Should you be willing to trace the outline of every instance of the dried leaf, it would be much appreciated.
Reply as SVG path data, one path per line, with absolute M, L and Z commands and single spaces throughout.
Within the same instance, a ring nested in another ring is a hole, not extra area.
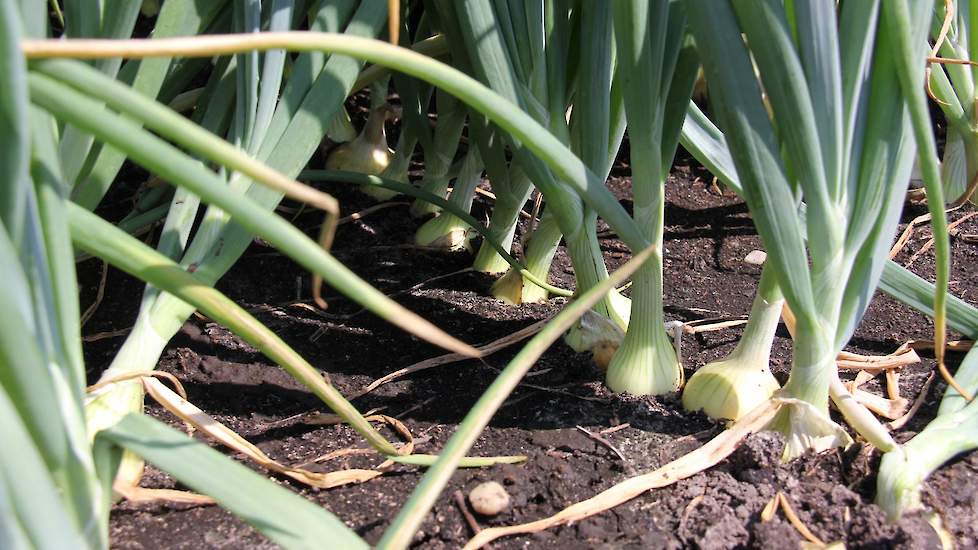
M 143 382 L 146 392 L 172 413 L 195 427 L 228 448 L 241 453 L 268 470 L 284 475 L 310 486 L 325 489 L 353 483 L 360 483 L 384 474 L 382 469 L 391 465 L 392 461 L 386 461 L 377 470 L 363 469 L 352 469 L 333 472 L 314 472 L 300 468 L 286 466 L 270 458 L 257 447 L 189 402 L 185 400 L 154 378 L 144 378 Z M 406 428 L 397 420 L 383 417 L 390 420 L 397 430 L 406 432 Z M 413 442 L 409 441 L 404 447 L 413 447 Z
M 154 489 L 141 487 L 117 482 L 113 486 L 113 490 L 128 501 L 136 503 L 146 503 L 165 502 L 183 504 L 209 505 L 215 503 L 214 499 L 207 496 L 187 491 L 174 490 L 168 489 Z

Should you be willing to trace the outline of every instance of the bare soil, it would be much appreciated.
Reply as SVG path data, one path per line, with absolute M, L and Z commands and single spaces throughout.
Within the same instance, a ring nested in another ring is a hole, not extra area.
M 651 470 L 699 446 L 722 429 L 702 415 L 684 412 L 677 395 L 645 398 L 610 394 L 590 359 L 558 342 L 544 355 L 522 385 L 491 422 L 471 453 L 477 455 L 528 455 L 525 464 L 457 471 L 415 540 L 418 548 L 458 548 L 472 535 L 451 495 L 486 480 L 500 481 L 512 497 L 509 510 L 493 518 L 478 518 L 482 526 L 513 524 L 545 517 L 633 475 Z M 873 500 L 879 454 L 860 444 L 781 465 L 779 435 L 757 434 L 717 467 L 577 524 L 495 542 L 494 548 L 793 548 L 803 539 L 781 514 L 766 524 L 758 516 L 777 491 L 784 491 L 802 521 L 823 541 L 843 541 L 848 548 L 939 548 L 936 533 L 917 515 L 890 525 Z M 269 360 L 213 322 L 194 316 L 166 349 L 159 367 L 183 380 L 191 400 L 283 463 L 300 464 L 337 449 L 365 445 L 348 426 L 308 426 L 292 416 L 323 409 L 319 401 Z M 364 312 L 353 302 L 328 290 L 329 310 L 321 314 L 293 305 L 297 299 L 310 303 L 308 275 L 272 249 L 256 242 L 218 286 L 233 299 L 247 307 L 349 395 L 391 371 L 443 353 Z M 387 293 L 403 292 L 395 299 L 473 345 L 489 342 L 556 313 L 564 303 L 560 298 L 539 305 L 508 306 L 488 295 L 492 277 L 470 272 L 430 280 L 468 267 L 472 259 L 465 253 L 447 255 L 411 246 L 417 222 L 404 206 L 395 206 L 340 227 L 334 253 L 345 264 Z M 667 185 L 665 276 L 665 308 L 669 319 L 725 318 L 747 314 L 760 270 L 742 262 L 744 255 L 761 245 L 742 202 L 712 191 L 707 174 L 690 162 L 680 161 Z M 515 346 L 487 358 L 442 366 L 387 384 L 355 402 L 362 411 L 382 406 L 386 414 L 400 417 L 418 440 L 417 452 L 438 453 L 461 419 L 519 347 Z M 122 503 L 112 508 L 111 537 L 114 548 L 266 548 L 273 544 L 217 506 Z M 329 509 L 369 542 L 376 542 L 424 473 L 420 468 L 399 465 L 388 474 L 362 484 L 318 492 L 281 477 L 277 481 Z M 946 464 L 925 483 L 924 502 L 941 514 L 960 548 L 978 547 L 978 452 Z M 932 322 L 882 294 L 874 300 L 848 350 L 885 355 L 907 340 L 931 338 Z M 142 285 L 110 269 L 105 299 L 83 331 L 92 334 L 126 328 L 134 321 Z M 684 337 L 683 350 L 687 378 L 700 366 L 729 352 L 740 335 L 739 327 Z M 976 245 L 955 239 L 952 290 L 963 299 L 976 304 Z M 124 339 L 116 337 L 85 343 L 90 379 L 95 380 Z M 903 370 L 900 380 L 902 396 L 914 400 L 935 363 L 928 358 Z M 945 387 L 941 382 L 932 385 L 920 414 L 896 437 L 906 441 L 932 418 Z M 771 367 L 783 383 L 790 365 L 790 341 L 782 328 L 774 347 Z M 81 265 L 82 307 L 94 300 L 101 266 L 92 260 Z M 348 215 L 372 203 L 349 187 L 329 186 Z M 612 236 L 601 241 L 612 269 L 629 258 L 627 248 Z M 556 285 L 573 286 L 570 262 L 561 248 L 551 276 Z M 327 470 L 377 465 L 377 457 L 348 457 L 324 463 Z M 577 428 L 594 432 L 625 424 L 629 426 L 604 436 L 621 452 L 624 460 Z M 180 487 L 172 479 L 150 466 L 143 484 L 148 487 Z M 897 259 L 905 263 L 930 235 L 925 227 Z M 613 177 L 609 185 L 630 208 L 628 180 Z M 911 268 L 932 278 L 933 254 L 924 253 Z M 306 213 L 295 221 L 312 232 L 319 216 Z M 172 423 L 172 417 L 150 402 L 147 412 Z M 480 196 L 474 210 L 480 219 L 491 206 Z M 974 218 L 959 227 L 963 234 L 978 233 Z M 926 211 L 908 204 L 904 222 Z M 863 387 L 880 392 L 876 380 Z

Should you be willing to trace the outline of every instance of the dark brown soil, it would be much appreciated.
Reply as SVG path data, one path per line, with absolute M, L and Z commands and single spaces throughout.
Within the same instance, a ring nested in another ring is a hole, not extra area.
M 491 422 L 471 453 L 477 455 L 528 454 L 526 464 L 458 471 L 415 540 L 420 548 L 457 548 L 472 535 L 451 495 L 487 479 L 504 483 L 512 498 L 512 508 L 493 519 L 479 518 L 483 526 L 511 524 L 545 517 L 637 473 L 644 473 L 701 445 L 722 428 L 701 415 L 684 412 L 677 396 L 639 398 L 610 394 L 590 360 L 557 342 L 542 358 L 526 380 L 540 388 L 520 387 Z M 495 548 L 553 547 L 572 548 L 793 548 L 803 539 L 781 515 L 762 524 L 759 511 L 779 490 L 785 493 L 803 522 L 823 541 L 843 541 L 848 548 L 939 548 L 935 532 L 920 518 L 911 516 L 890 526 L 873 500 L 879 455 L 860 445 L 779 464 L 779 436 L 763 433 L 751 437 L 735 454 L 715 468 L 584 521 L 533 535 L 499 540 Z M 345 426 L 269 425 L 301 413 L 322 410 L 320 402 L 280 369 L 215 323 L 194 317 L 166 349 L 159 367 L 184 381 L 191 400 L 283 463 L 298 464 L 337 449 L 365 444 Z M 332 291 L 327 296 L 331 307 L 324 316 L 290 305 L 297 297 L 309 301 L 308 276 L 275 250 L 255 244 L 220 284 L 221 290 L 247 307 L 328 376 L 347 395 L 384 374 L 442 352 L 389 326 Z M 711 192 L 700 169 L 679 165 L 667 185 L 665 291 L 667 317 L 684 320 L 742 315 L 748 311 L 760 270 L 740 260 L 760 244 L 742 202 Z M 382 406 L 386 415 L 401 416 L 418 441 L 418 452 L 438 453 L 461 419 L 519 347 L 490 356 L 486 365 L 473 361 L 447 365 L 396 381 L 356 401 L 362 411 Z M 444 255 L 409 246 L 418 223 L 399 205 L 342 227 L 336 238 L 335 256 L 388 294 L 469 266 L 467 254 Z M 120 503 L 112 510 L 111 537 L 115 548 L 265 548 L 273 544 L 218 507 Z M 469 272 L 438 279 L 396 299 L 469 343 L 484 343 L 506 335 L 558 311 L 564 301 L 511 307 L 489 297 L 490 277 Z M 421 469 L 404 466 L 367 483 L 318 492 L 284 479 L 278 481 L 328 508 L 370 542 L 376 542 L 421 477 Z M 978 547 L 978 453 L 953 460 L 927 481 L 923 500 L 939 512 L 961 548 Z M 931 337 L 932 323 L 886 296 L 877 296 L 848 349 L 884 355 L 908 339 Z M 111 270 L 106 298 L 84 331 L 89 334 L 127 327 L 135 318 L 141 285 Z M 736 327 L 684 338 L 687 378 L 699 366 L 730 351 L 740 335 Z M 976 247 L 955 240 L 952 289 L 974 304 Z M 123 342 L 120 336 L 87 343 L 86 356 L 93 380 Z M 934 363 L 930 358 L 904 369 L 900 381 L 904 397 L 916 398 Z M 918 417 L 898 437 L 904 441 L 929 421 L 946 386 L 935 383 Z M 775 374 L 784 381 L 790 361 L 790 343 L 785 332 L 777 338 L 772 361 Z M 630 426 L 605 437 L 623 453 L 624 461 L 576 427 L 597 431 L 626 423 Z M 83 307 L 93 300 L 99 269 L 94 261 L 82 266 Z M 370 204 L 349 188 L 329 187 L 349 214 Z M 628 251 L 620 241 L 606 237 L 602 242 L 612 268 L 627 260 Z M 553 281 L 567 287 L 574 281 L 563 249 L 554 265 Z M 355 457 L 325 463 L 328 469 L 377 465 L 377 458 Z M 150 467 L 143 482 L 146 487 L 176 487 L 174 480 Z M 923 243 L 930 232 L 923 228 L 897 259 L 905 262 Z M 931 277 L 934 257 L 929 252 L 914 262 L 915 271 Z M 629 207 L 627 181 L 614 179 L 610 184 Z M 314 215 L 302 215 L 296 224 L 310 228 L 318 222 Z M 971 219 L 960 227 L 963 233 L 978 233 L 978 223 Z M 149 414 L 173 421 L 159 406 L 148 404 Z M 925 211 L 921 206 L 907 206 L 906 221 Z M 476 203 L 479 217 L 488 205 Z M 880 391 L 875 380 L 865 388 Z

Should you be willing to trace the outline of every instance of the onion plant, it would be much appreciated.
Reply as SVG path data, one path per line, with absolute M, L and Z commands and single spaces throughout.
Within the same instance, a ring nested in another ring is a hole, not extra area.
M 155 58 L 144 60 L 126 61 L 119 71 L 119 79 L 131 85 L 134 90 L 150 97 L 156 97 L 167 103 L 183 90 L 183 86 L 205 67 L 199 62 L 178 62 L 171 58 Z M 221 0 L 204 4 L 196 3 L 190 0 L 168 0 L 156 16 L 153 34 L 155 38 L 192 35 L 208 32 L 226 32 L 230 30 L 230 10 L 226 9 L 229 3 Z M 125 160 L 125 155 L 117 150 L 94 143 L 84 160 L 83 168 L 74 179 L 68 180 L 72 185 L 72 200 L 92 210 L 99 204 L 118 174 Z M 92 17 L 91 13 L 81 10 L 80 17 Z M 73 18 L 69 11 L 65 21 L 70 23 Z M 128 34 L 116 36 L 125 39 L 131 31 L 131 26 Z M 66 150 L 65 146 L 61 146 L 62 151 Z
M 619 6 L 619 22 L 613 23 L 612 5 L 599 3 L 565 4 L 554 2 L 529 2 L 510 5 L 478 1 L 460 6 L 437 5 L 438 16 L 448 40 L 462 45 L 453 52 L 453 62 L 471 71 L 488 85 L 519 104 L 569 146 L 594 173 L 606 176 L 620 143 L 627 109 L 633 160 L 638 158 L 633 173 L 636 224 L 644 228 L 644 240 L 662 245 L 663 183 L 672 159 L 696 69 L 692 47 L 684 47 L 685 28 L 681 7 L 662 3 Z M 614 291 L 596 310 L 605 320 L 587 315 L 568 335 L 568 344 L 580 351 L 592 351 L 607 369 L 610 388 L 637 394 L 664 393 L 678 389 L 682 376 L 676 356 L 663 328 L 660 254 L 640 274 L 633 291 L 637 302 L 631 305 Z M 504 183 L 496 196 L 508 206 L 525 202 L 530 181 L 544 193 L 545 212 L 525 251 L 526 266 L 538 277 L 545 278 L 561 236 L 567 243 L 579 291 L 586 290 L 608 275 L 596 236 L 596 216 L 534 159 L 522 155 L 518 142 L 513 144 L 515 169 L 491 178 L 495 189 L 499 177 Z M 539 300 L 547 296 L 512 272 L 495 284 L 493 293 L 511 303 Z M 491 226 L 503 222 L 505 236 L 511 235 L 517 209 L 506 220 L 498 203 Z M 486 257 L 480 253 L 479 267 L 488 270 Z M 637 313 L 637 324 L 630 328 L 629 317 Z M 622 347 L 608 366 L 608 361 L 621 343 Z M 679 62 L 679 51 L 687 52 Z
M 616 65 L 611 4 L 589 3 L 574 5 L 551 2 L 530 2 L 519 4 L 515 13 L 524 12 L 525 20 L 500 4 L 477 2 L 455 7 L 438 5 L 438 13 L 449 41 L 461 34 L 458 65 L 469 66 L 480 79 L 524 108 L 574 151 L 594 173 L 606 178 L 621 141 L 625 122 L 625 93 L 632 93 L 637 128 L 650 127 L 651 135 L 635 142 L 642 150 L 635 159 L 654 149 L 661 158 L 637 177 L 646 191 L 635 220 L 648 228 L 642 240 L 661 239 L 661 186 L 675 146 L 675 135 L 681 126 L 682 108 L 669 120 L 656 124 L 652 117 L 663 112 L 667 95 L 683 88 L 686 82 L 670 89 L 674 59 L 665 60 L 664 75 L 655 75 L 664 86 L 655 112 L 642 113 L 640 94 L 656 86 L 629 92 L 626 72 L 636 67 Z M 511 236 L 518 208 L 504 217 L 499 207 L 520 205 L 526 200 L 530 181 L 543 193 L 545 212 L 525 251 L 527 268 L 539 278 L 545 278 L 560 239 L 565 239 L 573 266 L 579 293 L 608 276 L 596 234 L 597 214 L 576 198 L 570 189 L 516 143 L 511 143 L 515 155 L 509 172 L 501 176 L 507 184 L 497 192 L 498 203 L 490 229 L 501 222 L 503 238 Z M 641 319 L 614 366 L 608 370 L 611 388 L 640 394 L 673 392 L 680 384 L 681 370 L 662 328 L 661 287 L 661 258 L 642 277 L 641 303 L 634 306 Z M 607 367 L 612 354 L 618 348 L 633 308 L 616 290 L 595 308 L 598 317 L 586 316 L 569 332 L 567 342 L 577 351 L 591 351 L 597 361 Z M 546 294 L 511 272 L 494 285 L 493 293 L 511 303 L 544 299 Z M 678 52 L 683 32 L 681 23 L 670 43 L 670 55 Z M 480 253 L 481 269 L 490 263 Z M 490 174 L 495 190 L 498 177 Z M 662 139 L 664 153 L 658 150 Z
M 886 453 L 881 462 L 878 474 L 876 502 L 885 510 L 889 519 L 894 522 L 905 512 L 921 506 L 920 493 L 923 480 L 945 462 L 960 453 L 978 448 L 978 406 L 973 399 L 978 387 L 978 353 L 970 351 L 949 384 L 936 416 L 925 429 L 908 442 Z M 948 3 L 936 11 L 935 26 L 939 20 L 935 50 L 947 64 L 930 71 L 929 88 L 948 118 L 949 127 L 944 159 L 944 184 L 957 204 L 965 202 L 973 194 L 978 170 L 975 127 L 975 106 L 974 73 L 970 61 L 975 57 L 969 43 L 975 43 L 972 33 L 978 8 L 973 2 Z M 910 26 L 908 11 L 904 5 L 889 8 L 885 13 L 891 23 Z M 938 303 L 934 308 L 937 319 L 936 328 L 942 333 L 935 337 L 938 366 L 943 367 L 943 330 Z M 938 173 L 931 156 L 921 156 L 924 177 L 936 183 Z M 920 118 L 916 117 L 918 138 L 933 149 L 932 138 Z M 941 187 L 932 184 L 928 189 L 929 202 L 934 203 L 941 199 Z M 973 318 L 960 331 L 972 335 L 976 329 Z M 937 244 L 946 239 L 944 227 L 934 227 L 935 234 L 941 231 Z M 905 89 L 918 83 L 905 77 L 902 83 Z M 939 277 L 938 293 L 942 292 L 944 281 Z M 903 50 L 909 50 L 913 44 L 901 43 Z M 922 100 L 918 100 L 918 112 L 923 110 Z M 953 303 L 964 311 L 966 317 L 969 309 Z
M 449 94 L 439 91 L 435 91 L 435 105 L 437 112 L 437 123 L 432 130 L 430 139 L 420 138 L 424 159 L 425 169 L 420 186 L 425 190 L 443 196 L 447 195 L 450 180 L 449 176 L 466 119 L 467 110 L 463 104 Z M 412 216 L 421 217 L 437 212 L 430 203 L 416 200 L 411 209 Z M 427 240 L 423 234 L 417 234 L 419 242 Z
M 464 250 L 470 250 L 471 227 L 456 216 L 450 213 L 443 212 L 436 217 L 429 220 L 418 229 L 415 236 L 415 242 L 420 245 L 433 246 L 453 251 Z M 477 148 L 471 148 L 466 154 L 461 168 L 451 193 L 449 200 L 463 211 L 468 212 L 473 201 L 475 189 L 482 179 L 483 165 Z
M 692 101 L 688 107 L 681 138 L 682 145 L 729 189 L 742 197 L 743 191 L 724 135 Z M 935 317 L 935 305 L 936 287 L 891 259 L 884 263 L 879 282 L 879 290 L 929 317 Z M 946 321 L 950 328 L 970 338 L 978 338 L 978 310 L 952 294 L 946 294 Z
M 710 90 L 711 105 L 725 135 L 743 192 L 780 287 L 797 320 L 790 377 L 781 395 L 807 402 L 812 408 L 789 408 L 782 411 L 773 426 L 787 435 L 786 457 L 839 442 L 827 414 L 829 387 L 837 377 L 835 358 L 852 333 L 875 288 L 895 229 L 910 173 L 915 138 L 912 118 L 921 114 L 906 82 L 913 60 L 922 60 L 923 52 L 897 47 L 910 39 L 923 44 L 926 3 L 917 4 L 913 29 L 881 13 L 906 8 L 904 3 L 848 2 L 837 8 L 833 2 L 797 2 L 788 7 L 774 2 L 745 2 L 719 3 L 691 0 L 686 3 Z M 936 179 L 929 177 L 928 192 L 941 198 Z M 761 99 L 762 85 L 774 114 L 770 118 Z M 877 426 L 854 424 L 860 433 L 878 432 Z M 944 219 L 942 206 L 936 206 L 935 218 Z M 923 147 L 923 157 L 934 153 Z M 935 234 L 944 229 L 935 223 Z
M 351 171 L 374 175 L 382 174 L 388 168 L 391 163 L 394 152 L 388 148 L 385 125 L 391 111 L 385 104 L 372 109 L 360 133 L 352 140 L 339 146 L 332 150 L 326 160 L 325 167 L 330 170 L 338 170 Z M 392 195 L 378 191 L 373 188 L 365 188 L 364 192 L 379 200 L 389 199 Z
M 66 118 L 128 152 L 133 160 L 142 163 L 170 180 L 192 189 L 199 196 L 223 201 L 222 210 L 232 215 L 237 211 L 242 219 L 237 222 L 244 228 L 260 233 L 273 244 L 289 247 L 292 242 L 311 251 L 312 240 L 300 235 L 297 230 L 274 217 L 264 226 L 251 218 L 261 208 L 251 200 L 213 182 L 204 183 L 215 177 L 198 165 L 167 164 L 168 159 L 180 159 L 173 148 L 144 132 L 137 132 L 126 120 L 94 109 L 97 104 L 76 91 L 54 82 L 50 76 L 57 75 L 63 80 L 84 89 L 88 78 L 101 79 L 96 74 L 86 70 L 83 65 L 67 62 L 51 61 L 36 64 L 36 73 L 31 76 L 32 99 L 57 115 Z M 260 178 L 263 184 L 269 184 L 267 168 L 238 152 L 231 147 L 153 102 L 134 95 L 123 86 L 103 81 L 99 99 L 134 116 L 142 116 L 144 123 L 205 155 L 211 156 L 251 177 Z M 356 292 L 362 292 L 361 301 L 384 300 L 379 293 L 360 283 L 352 283 L 359 286 Z M 316 272 L 341 269 L 334 259 L 323 263 L 331 268 L 315 268 Z M 302 188 L 275 186 L 278 193 L 295 192 Z M 336 279 L 333 284 L 344 290 L 344 284 Z M 311 260 L 299 260 L 311 267 Z M 326 253 L 316 247 L 317 255 Z M 394 321 L 394 315 L 383 314 Z M 126 130 L 130 133 L 126 144 Z M 408 314 L 402 310 L 397 315 Z M 193 271 L 200 273 L 200 266 Z
M 960 0 L 953 2 L 936 2 L 930 35 L 935 44 L 932 52 L 938 58 L 930 65 L 928 89 L 947 120 L 947 132 L 942 165 L 942 177 L 946 199 L 958 203 L 974 198 L 974 188 L 978 174 L 978 114 L 976 110 L 976 69 L 969 64 L 978 57 L 972 28 L 978 24 L 978 3 L 971 0 Z
M 360 173 L 322 170 L 304 170 L 299 177 L 312 182 L 346 183 L 362 187 L 369 186 L 381 187 L 386 190 L 405 195 L 429 202 L 457 219 L 468 228 L 482 236 L 486 244 L 494 249 L 501 259 L 518 274 L 530 280 L 536 285 L 549 292 L 562 297 L 572 297 L 573 293 L 536 278 L 520 261 L 513 257 L 501 242 L 494 240 L 492 232 L 484 226 L 462 207 L 440 196 L 406 183 L 377 176 L 372 176 Z
M 544 55 L 543 33 L 540 24 L 539 6 L 531 4 L 522 7 L 527 18 L 513 21 L 504 18 L 494 27 L 500 31 L 491 33 L 488 41 L 466 42 L 465 31 L 456 10 L 480 10 L 482 17 L 497 18 L 488 3 L 468 6 L 434 0 L 425 3 L 434 25 L 442 29 L 447 41 L 455 46 L 451 56 L 453 66 L 488 83 L 495 78 L 506 78 L 501 85 L 511 91 L 511 70 L 517 70 L 531 83 L 524 91 L 537 99 L 545 93 L 547 66 L 541 59 Z M 489 226 L 491 237 L 484 241 L 473 263 L 473 269 L 493 274 L 506 272 L 509 266 L 490 244 L 499 241 L 507 251 L 511 248 L 520 214 L 533 189 L 530 177 L 521 167 L 519 162 L 510 162 L 506 134 L 490 126 L 493 131 L 482 131 L 482 121 L 477 121 L 471 136 L 480 149 L 495 198 Z M 546 298 L 546 293 L 540 291 L 538 286 L 526 285 L 519 275 L 511 271 L 509 276 L 498 282 L 493 291 L 495 296 L 512 303 L 531 302 Z M 527 267 L 539 279 L 547 280 L 550 264 L 547 252 L 534 254 L 524 250 Z M 508 6 L 499 5 L 504 14 L 509 13 Z M 512 53 L 522 46 L 523 56 Z M 514 6 L 518 18 L 520 6 Z M 516 65 L 505 57 L 514 57 Z M 547 50 L 555 55 L 555 47 Z M 548 240 L 559 240 L 559 235 Z M 549 249 L 557 250 L 554 243 Z
M 948 388 L 938 408 L 937 417 L 909 441 L 883 455 L 877 475 L 877 487 L 876 502 L 886 513 L 890 521 L 896 521 L 906 512 L 922 507 L 920 495 L 924 480 L 940 466 L 958 454 L 978 448 L 978 400 L 968 401 L 952 387 Z M 973 395 L 978 391 L 978 351 L 972 350 L 967 355 L 956 373 L 956 381 Z
M 269 99 L 250 99 L 248 88 L 230 72 L 229 82 L 235 82 L 236 97 L 249 104 L 254 113 L 241 115 L 252 123 L 230 127 L 229 139 L 240 144 L 250 135 L 250 149 L 274 167 L 297 173 L 313 153 L 328 121 L 346 95 L 345 91 L 336 89 L 336 78 L 351 86 L 360 65 L 348 59 L 325 60 L 307 53 L 296 61 L 290 78 L 272 115 L 258 116 L 258 105 L 268 105 Z M 178 194 L 174 199 L 159 248 L 174 259 L 182 257 L 183 266 L 195 265 L 198 276 L 213 284 L 236 260 L 252 240 L 253 233 L 239 220 L 234 223 L 226 205 L 208 210 L 188 247 L 189 231 L 195 217 L 197 203 Z M 148 287 L 133 331 L 102 378 L 111 379 L 127 372 L 152 369 L 167 342 L 194 310 L 193 306 L 172 295 Z M 48 76 L 67 82 L 82 91 L 99 90 L 104 94 L 99 99 L 174 139 L 197 139 L 198 147 L 215 142 L 177 117 L 128 89 L 107 79 L 94 82 L 84 80 L 99 76 L 76 65 L 59 70 L 48 67 Z M 141 387 L 137 381 L 107 386 L 90 402 L 92 429 L 98 430 L 110 425 L 125 411 L 140 410 Z M 333 30 L 349 17 L 349 32 L 378 32 L 384 21 L 384 7 L 366 4 L 356 11 L 354 5 L 337 6 L 322 4 L 311 25 Z M 244 200 L 254 200 L 266 208 L 274 206 L 282 198 L 282 192 L 253 185 L 251 178 L 238 166 L 230 184 L 213 182 L 209 185 L 216 189 L 223 187 L 233 190 Z M 115 149 L 137 160 L 139 156 L 131 147 L 136 138 L 117 132 Z M 191 176 L 169 176 L 169 181 L 207 181 L 214 176 L 198 169 L 199 174 Z M 279 97 L 279 82 L 263 86 L 262 95 L 273 100 Z M 171 170 L 181 166 L 180 162 L 158 163 L 166 156 L 154 156 L 158 168 Z M 66 101 L 54 95 L 46 107 L 52 109 L 66 105 Z M 220 104 L 215 102 L 207 112 L 220 113 Z M 365 286 L 360 287 L 369 294 L 377 292 Z M 311 120 L 305 113 L 318 113 Z M 353 295 L 364 296 L 359 290 Z
M 221 233 L 228 227 L 238 227 L 239 254 L 251 239 L 249 232 L 253 231 L 301 258 L 321 265 L 313 270 L 366 305 L 372 301 L 393 318 L 418 328 L 428 323 L 400 308 L 348 272 L 340 276 L 346 283 L 332 277 L 345 269 L 295 229 L 275 217 L 267 218 L 253 200 L 230 188 L 193 160 L 149 135 L 131 121 L 105 112 L 98 101 L 106 103 L 201 154 L 236 170 L 244 183 L 244 178 L 260 180 L 264 184 L 287 181 L 213 136 L 128 88 L 81 65 L 51 61 L 34 67 L 36 73 L 31 75 L 32 100 L 60 118 L 110 144 L 131 158 L 193 192 L 176 195 L 160 244 L 161 252 L 180 255 L 197 206 L 196 195 L 220 205 L 213 212 L 225 220 L 220 223 L 206 219 L 194 239 L 214 239 L 218 246 L 212 257 L 235 252 L 225 246 L 235 240 Z M 114 362 L 118 369 L 110 368 L 102 379 L 109 380 L 126 372 L 151 371 L 164 344 L 196 306 L 179 293 L 167 294 L 152 288 L 147 291 L 136 328 Z M 139 411 L 140 393 L 137 382 L 111 384 L 94 397 L 88 407 L 90 437 L 112 425 L 127 411 Z M 327 385 L 306 365 L 307 372 L 299 378 L 321 389 L 320 396 L 333 395 L 327 401 L 339 406 L 378 449 L 391 454 L 394 449 Z M 235 135 L 257 140 L 261 134 L 275 128 L 275 119 L 269 116 L 256 116 L 245 133 L 240 126 L 233 130 Z M 203 260 L 194 270 L 201 278 L 219 277 Z M 303 188 L 287 184 L 273 188 L 276 200 L 285 192 L 294 193 Z M 303 139 L 310 150 L 316 146 L 315 133 L 301 133 L 296 136 Z M 104 93 L 96 100 L 86 98 L 83 92 L 97 87 Z M 264 96 L 278 97 L 278 85 Z M 279 134 L 285 146 L 296 145 Z M 226 257 L 214 263 L 226 262 L 223 269 L 231 266 Z M 255 104 L 258 114 L 264 111 L 260 101 Z M 60 79 L 77 90 L 56 82 Z M 259 145 L 249 145 L 255 151 Z
M 636 0 L 614 3 L 614 32 L 616 37 L 619 78 L 622 84 L 628 122 L 634 203 L 634 218 L 655 248 L 651 259 L 637 274 L 633 285 L 630 321 L 622 343 L 607 369 L 607 384 L 612 390 L 640 395 L 669 393 L 678 389 L 682 380 L 682 371 L 672 344 L 663 327 L 662 282 L 662 251 L 665 180 L 671 167 L 689 98 L 698 66 L 694 49 L 686 40 L 685 10 L 678 2 Z
M 524 110 L 578 155 L 591 171 L 599 175 L 607 174 L 621 138 L 624 120 L 620 94 L 611 94 L 613 64 L 612 55 L 611 15 L 607 5 L 586 3 L 572 10 L 570 5 L 554 2 L 529 2 L 518 5 L 523 14 L 513 12 L 504 4 L 481 0 L 458 5 L 448 2 L 434 2 L 442 29 L 449 42 L 458 45 L 453 50 L 453 64 L 469 69 L 477 78 Z M 528 196 L 530 181 L 544 194 L 547 205 L 567 243 L 579 289 L 583 291 L 608 275 L 596 238 L 596 215 L 558 178 L 520 145 L 511 141 L 515 161 L 495 195 L 505 208 L 494 214 L 490 227 L 501 223 L 500 233 L 509 236 L 519 211 Z M 623 328 L 627 324 L 628 307 L 615 292 L 595 309 Z M 530 247 L 542 246 L 544 251 L 531 254 L 536 259 L 550 258 L 559 241 L 554 233 L 536 235 Z M 513 292 L 515 285 L 496 287 L 510 301 L 522 300 L 523 292 Z M 550 267 L 541 265 L 535 276 L 545 276 Z M 495 191 L 499 177 L 489 173 Z M 580 32 L 580 40 L 572 43 L 571 36 Z M 483 150 L 483 158 L 492 158 Z
M 682 137 L 682 144 L 730 189 L 743 197 L 743 189 L 737 176 L 731 155 L 722 132 L 711 122 L 695 104 L 691 103 L 688 109 Z M 892 260 L 887 260 L 884 264 L 879 282 L 879 289 L 893 298 L 926 315 L 933 318 L 941 306 L 936 287 Z M 733 410 L 734 404 L 757 398 L 751 391 L 738 391 L 728 394 L 728 400 L 719 403 L 691 389 L 700 384 L 700 371 L 712 376 L 720 372 L 719 366 L 726 363 L 722 361 L 701 368 L 690 380 L 682 399 L 689 408 L 696 409 L 701 408 L 712 416 L 723 417 L 723 411 L 728 407 Z M 946 294 L 946 320 L 949 327 L 969 338 L 978 338 L 978 310 L 952 294 Z M 745 346 L 749 332 L 758 335 L 758 340 L 769 337 L 770 333 L 759 332 L 757 325 L 762 325 L 764 316 L 758 316 L 753 313 L 760 307 L 765 285 L 761 284 L 752 307 L 744 337 L 730 357 L 740 356 L 740 349 Z M 841 386 L 832 386 L 830 393 L 835 404 L 848 414 L 853 413 L 853 402 Z M 884 448 L 894 448 L 890 442 L 876 441 L 884 444 Z
M 539 279 L 547 280 L 562 234 L 555 218 L 550 210 L 545 210 L 535 227 L 523 240 L 524 246 L 524 259 L 527 270 Z M 510 268 L 494 284 L 492 290 L 493 295 L 509 304 L 534 303 L 546 301 L 550 294 L 547 289 L 532 281 L 523 273 Z M 480 250 L 480 258 L 484 256 Z

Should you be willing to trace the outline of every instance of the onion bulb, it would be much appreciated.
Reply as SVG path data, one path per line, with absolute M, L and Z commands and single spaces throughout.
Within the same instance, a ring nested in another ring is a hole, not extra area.
M 711 363 L 699 369 L 690 379 L 685 388 L 682 399 L 684 407 L 688 410 L 702 410 L 710 417 L 715 419 L 736 420 L 772 396 L 781 387 L 768 368 L 767 364 L 744 357 L 740 354 L 733 354 L 727 359 Z
M 739 343 L 727 358 L 701 367 L 688 381 L 682 396 L 683 406 L 689 411 L 702 410 L 713 419 L 736 420 L 767 399 L 781 388 L 769 369 L 770 350 L 780 319 L 784 300 L 769 268 L 765 268 L 752 306 L 747 325 Z
M 591 352 L 595 363 L 605 372 L 613 356 L 624 338 L 624 332 L 614 321 L 590 309 L 581 317 L 580 321 L 573 326 L 564 337 L 565 342 L 577 353 Z
M 372 111 L 361 133 L 352 141 L 341 145 L 332 150 L 328 156 L 325 165 L 326 170 L 332 170 L 356 172 L 371 175 L 380 175 L 391 162 L 394 152 L 388 147 L 386 138 L 385 123 L 394 111 L 385 103 Z M 379 200 L 387 200 L 398 193 L 375 186 L 361 186 L 361 191 Z
M 518 305 L 524 303 L 523 298 L 523 278 L 521 272 L 511 269 L 492 285 L 491 290 L 491 294 L 496 298 L 501 300 L 508 305 Z
M 425 222 L 416 233 L 415 241 L 418 245 L 438 248 L 452 252 L 466 251 L 472 252 L 471 240 L 475 237 L 475 233 L 470 226 L 452 214 L 444 213 Z

